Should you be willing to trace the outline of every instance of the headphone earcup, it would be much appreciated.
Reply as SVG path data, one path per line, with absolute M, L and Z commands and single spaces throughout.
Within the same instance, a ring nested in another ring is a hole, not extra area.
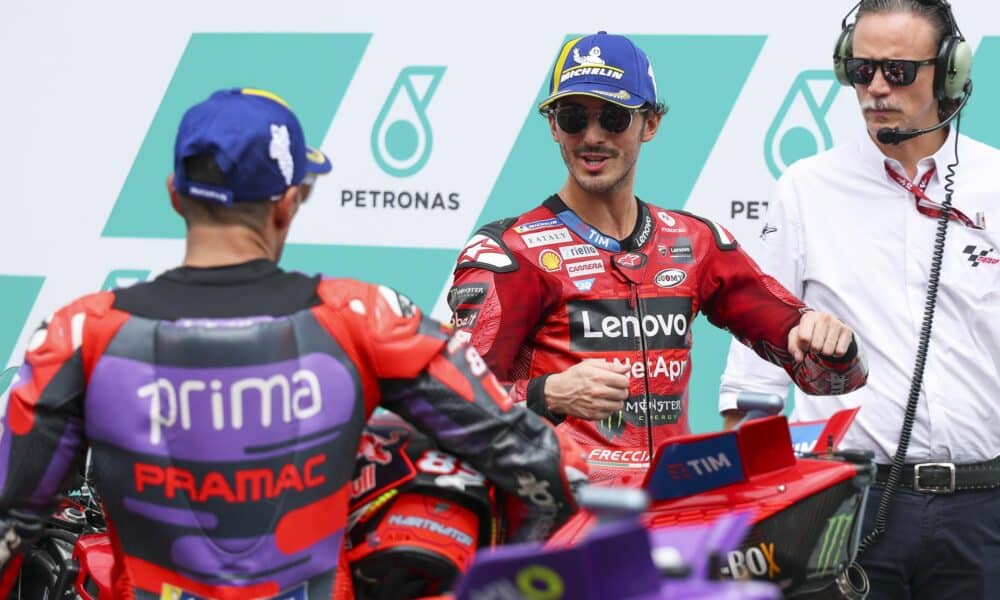
M 949 36 L 943 40 L 935 65 L 934 86 L 934 92 L 937 100 L 956 99 L 963 95 L 971 73 L 973 52 L 970 45 L 959 37 Z
M 853 86 L 852 82 L 848 78 L 844 61 L 848 58 L 852 58 L 852 40 L 854 25 L 852 24 L 844 27 L 835 43 L 833 59 L 833 71 L 839 83 L 845 86 Z

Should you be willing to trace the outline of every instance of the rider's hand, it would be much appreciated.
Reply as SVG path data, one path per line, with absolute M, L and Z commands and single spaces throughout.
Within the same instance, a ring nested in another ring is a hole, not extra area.
M 564 414 L 588 420 L 598 420 L 606 418 L 623 409 L 623 404 L 628 396 L 628 366 L 598 359 L 587 359 L 561 372 L 549 376 L 545 382 L 544 391 L 546 402 L 550 411 L 556 414 Z
M 807 311 L 802 316 L 798 324 L 790 330 L 788 337 L 788 349 L 797 363 L 804 359 L 806 353 L 813 351 L 821 356 L 837 358 L 843 356 L 847 351 L 853 339 L 853 332 L 848 326 L 829 313 L 817 311 Z

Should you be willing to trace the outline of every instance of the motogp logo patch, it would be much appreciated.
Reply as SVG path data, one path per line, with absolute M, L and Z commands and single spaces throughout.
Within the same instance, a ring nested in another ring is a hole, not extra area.
M 977 250 L 977 246 L 970 245 L 963 248 L 963 253 L 967 254 L 970 267 L 975 268 L 982 264 L 993 265 L 1000 263 L 1000 259 L 993 255 L 996 249 L 992 248 L 984 250 Z

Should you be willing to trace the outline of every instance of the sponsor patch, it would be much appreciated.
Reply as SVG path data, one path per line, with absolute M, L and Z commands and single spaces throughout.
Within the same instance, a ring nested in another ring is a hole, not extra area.
M 623 410 L 613 414 L 609 417 L 596 422 L 598 431 L 607 439 L 615 439 L 623 434 L 627 425 L 639 427 L 645 427 L 649 421 L 655 426 L 674 424 L 678 422 L 683 411 L 683 399 L 681 395 L 669 395 L 649 394 L 648 403 L 646 398 L 641 396 L 634 396 L 627 399 L 624 403 Z
M 721 574 L 741 580 L 753 577 L 773 579 L 782 572 L 775 559 L 775 544 L 771 542 L 761 542 L 755 546 L 731 551 L 727 554 L 728 564 L 720 569 Z M 819 554 L 823 555 L 822 549 Z M 824 547 L 826 546 L 824 536 Z M 820 573 L 825 569 L 821 568 Z
M 530 248 L 555 244 L 574 241 L 573 240 L 567 228 L 563 227 L 558 229 L 548 230 L 524 234 L 520 236 L 526 246 Z
M 594 448 L 589 451 L 587 458 L 587 462 L 610 462 L 626 466 L 633 466 L 647 468 L 649 460 L 649 453 L 644 450 L 629 450 L 598 448 Z
M 679 237 L 669 246 L 668 251 L 672 262 L 680 264 L 689 264 L 694 262 L 693 253 L 693 248 L 690 239 L 686 237 Z
M 687 347 L 687 337 L 691 313 L 692 301 L 690 297 L 653 297 L 640 299 L 642 319 L 631 306 L 629 299 L 591 300 L 570 301 L 568 305 L 571 350 L 588 352 L 621 351 L 632 351 L 637 347 L 640 337 L 645 340 L 647 350 L 678 349 Z
M 646 263 L 646 257 L 644 254 L 636 252 L 630 252 L 628 253 L 619 255 L 614 258 L 615 263 L 621 268 L 630 269 L 639 269 Z
M 656 463 L 646 476 L 645 489 L 655 501 L 681 497 L 716 489 L 745 479 L 735 432 L 727 432 L 703 439 L 667 444 L 659 452 L 656 458 Z
M 570 277 L 580 277 L 605 272 L 604 262 L 599 259 L 568 263 L 566 265 L 566 271 Z
M 983 265 L 989 265 L 996 266 L 1000 261 L 996 255 L 994 248 L 979 250 L 977 246 L 969 245 L 963 249 L 963 253 L 968 255 L 969 266 L 974 268 Z
M 591 290 L 595 280 L 595 278 L 590 278 L 586 279 L 578 280 L 573 281 L 573 282 L 577 289 L 581 291 L 586 292 Z
M 577 245 L 563 246 L 559 247 L 560 254 L 565 259 L 569 260 L 594 256 L 599 256 L 600 254 L 597 248 L 589 244 L 575 244 Z
M 665 269 L 660 271 L 654 276 L 654 284 L 661 288 L 670 288 L 678 286 L 686 280 L 686 272 L 679 269 Z
M 478 309 L 458 309 L 453 312 L 451 323 L 457 329 L 474 329 L 480 310 Z
M 544 220 L 540 220 L 526 223 L 514 227 L 514 231 L 517 233 L 526 233 L 538 230 L 559 226 L 560 222 L 558 219 L 554 218 Z
M 513 262 L 506 250 L 490 237 L 480 234 L 476 234 L 469 241 L 461 253 L 458 260 L 457 268 L 479 265 L 498 268 L 507 268 L 513 266 Z
M 484 302 L 490 289 L 488 283 L 473 282 L 452 287 L 449 291 L 448 296 L 448 303 L 450 308 L 454 310 L 462 306 L 479 306 Z
M 646 213 L 641 231 L 639 233 L 635 238 L 636 246 L 641 248 L 647 241 L 652 233 L 653 225 L 652 218 Z
M 669 227 L 674 227 L 676 224 L 676 220 L 665 211 L 657 211 L 657 216 L 662 223 Z
M 560 270 L 562 263 L 562 258 L 554 251 L 550 249 L 546 249 L 539 254 L 538 261 L 539 265 L 548 272 L 554 272 Z

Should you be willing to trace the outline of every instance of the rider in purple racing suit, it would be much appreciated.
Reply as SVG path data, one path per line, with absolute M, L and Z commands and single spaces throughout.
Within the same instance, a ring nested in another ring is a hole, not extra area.
M 351 598 L 351 584 L 341 556 L 354 461 L 364 424 L 378 405 L 396 412 L 490 478 L 500 489 L 525 501 L 528 517 L 514 539 L 541 539 L 575 510 L 570 484 L 587 478 L 581 451 L 533 413 L 512 402 L 476 352 L 391 289 L 366 283 L 286 272 L 276 266 L 289 226 L 301 203 L 307 151 L 299 122 L 281 98 L 258 89 L 220 90 L 184 114 L 175 146 L 175 174 L 167 181 L 172 203 L 188 224 L 185 265 L 132 288 L 87 295 L 56 311 L 34 334 L 2 415 L 0 438 L 0 591 L 7 594 L 21 558 L 52 508 L 54 498 L 88 443 L 114 549 L 114 596 L 133 598 Z

